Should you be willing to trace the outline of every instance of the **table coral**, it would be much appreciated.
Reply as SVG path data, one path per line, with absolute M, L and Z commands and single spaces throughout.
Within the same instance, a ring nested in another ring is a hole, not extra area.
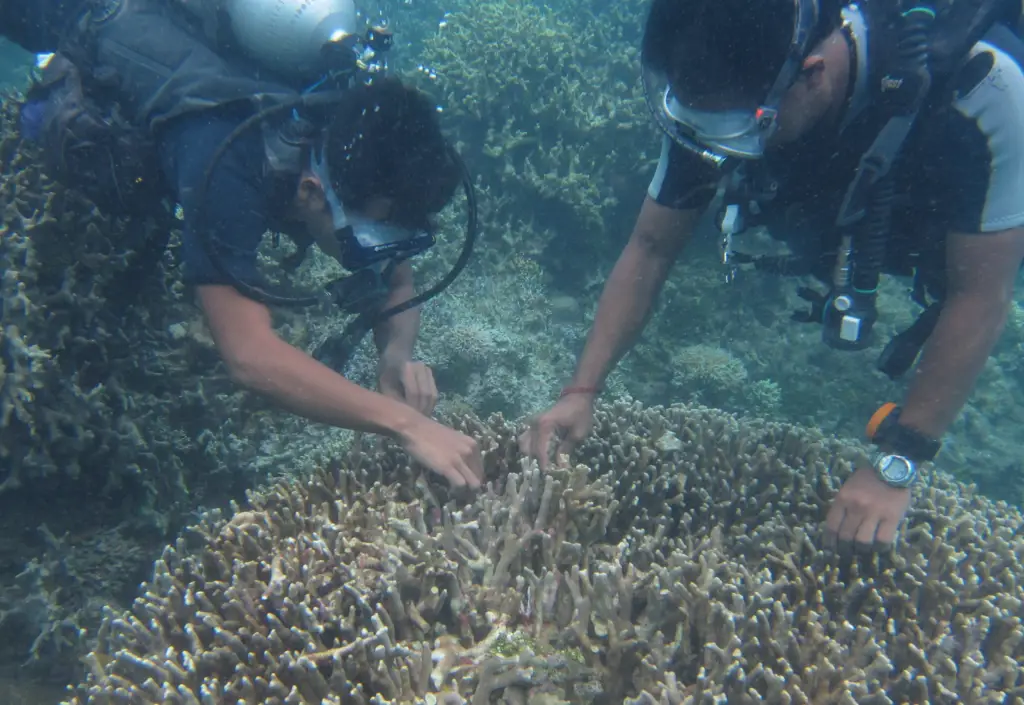
M 68 704 L 361 703 L 630 703 L 636 705 L 692 705 L 708 703 L 1024 703 L 1021 560 L 1024 549 L 1022 515 L 938 474 L 919 489 L 906 531 L 889 559 L 845 568 L 817 548 L 818 526 L 827 502 L 862 451 L 794 427 L 744 421 L 707 409 L 619 404 L 598 409 L 595 434 L 580 448 L 574 466 L 543 473 L 517 455 L 516 428 L 497 416 L 484 423 L 466 418 L 459 425 L 482 441 L 490 485 L 477 496 L 452 494 L 415 471 L 397 448 L 360 449 L 306 481 L 281 484 L 254 494 L 227 516 L 210 512 L 164 552 L 130 613 L 108 612 L 83 682 L 73 689 Z

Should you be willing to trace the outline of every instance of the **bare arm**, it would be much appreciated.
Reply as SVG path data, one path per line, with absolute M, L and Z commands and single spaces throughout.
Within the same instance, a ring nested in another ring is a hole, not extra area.
M 284 407 L 309 419 L 352 430 L 399 436 L 410 426 L 423 420 L 423 416 L 407 405 L 378 393 L 360 387 L 279 338 L 272 329 L 270 313 L 265 306 L 243 296 L 230 286 L 211 285 L 198 287 L 199 300 L 208 320 L 213 337 L 233 379 L 252 390 L 265 394 Z
M 994 234 L 950 235 L 947 247 L 947 275 L 949 290 L 938 323 L 927 344 L 901 413 L 900 422 L 936 438 L 946 432 L 967 399 L 993 347 L 1002 333 L 1013 299 L 1014 284 L 1024 255 L 1024 229 L 1013 229 Z
M 655 301 L 676 259 L 692 233 L 701 212 L 694 210 L 679 211 L 662 206 L 648 197 L 644 203 L 629 241 L 617 261 L 602 292 L 595 319 L 573 380 L 573 386 L 598 388 L 618 361 L 632 346 L 645 325 Z
M 380 356 L 396 362 L 411 361 L 420 323 L 420 307 L 418 306 L 394 316 L 376 326 L 374 330 L 375 343 Z M 415 295 L 412 266 L 407 262 L 403 262 L 395 270 L 389 283 L 391 288 L 384 309 L 403 303 Z

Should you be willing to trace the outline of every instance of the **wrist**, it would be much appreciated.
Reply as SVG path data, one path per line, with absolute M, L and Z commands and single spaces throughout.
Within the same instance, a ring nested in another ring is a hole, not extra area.
M 916 463 L 924 462 L 933 460 L 941 448 L 941 440 L 933 437 L 903 422 L 900 407 L 892 403 L 887 403 L 878 409 L 868 423 L 866 432 L 869 439 L 881 449 L 887 452 L 908 458 Z
M 585 385 L 571 384 L 561 389 L 559 399 L 571 396 L 580 396 L 592 399 L 596 398 L 603 390 L 602 386 L 594 385 Z
M 414 429 L 422 423 L 426 418 L 414 408 L 406 404 L 387 398 L 396 407 L 393 412 L 389 411 L 387 419 L 383 424 L 385 435 L 399 442 L 404 442 L 410 437 Z
M 397 366 L 411 361 L 412 357 L 411 351 L 406 350 L 401 347 L 393 345 L 390 345 L 383 348 L 379 353 L 379 366 L 384 367 Z

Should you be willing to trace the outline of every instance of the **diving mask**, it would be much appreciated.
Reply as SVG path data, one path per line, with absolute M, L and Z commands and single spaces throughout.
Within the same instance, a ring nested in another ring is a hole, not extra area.
M 347 213 L 331 182 L 324 147 L 320 146 L 311 149 L 310 170 L 320 181 L 332 216 L 334 233 L 342 252 L 341 265 L 352 272 L 369 267 L 383 269 L 384 265 L 407 259 L 422 253 L 435 244 L 435 237 L 426 230 L 408 228 Z
M 696 101 L 691 100 L 671 84 L 666 73 L 653 68 L 647 58 L 642 59 L 644 93 L 649 109 L 662 130 L 675 142 L 686 149 L 717 165 L 721 165 L 728 156 L 743 159 L 758 159 L 762 157 L 768 142 L 778 129 L 778 108 L 784 95 L 796 80 L 806 53 L 809 38 L 818 18 L 818 0 L 794 0 L 795 19 L 792 39 L 781 69 L 766 97 L 756 108 L 733 108 L 722 110 L 706 110 L 695 107 Z

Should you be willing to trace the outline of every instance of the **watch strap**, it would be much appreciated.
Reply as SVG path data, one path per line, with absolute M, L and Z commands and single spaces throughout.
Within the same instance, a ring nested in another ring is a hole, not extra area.
M 899 423 L 901 407 L 887 403 L 876 412 L 868 426 L 869 437 L 873 443 L 889 451 L 906 457 L 917 462 L 932 461 L 941 449 L 941 441 L 912 428 Z

